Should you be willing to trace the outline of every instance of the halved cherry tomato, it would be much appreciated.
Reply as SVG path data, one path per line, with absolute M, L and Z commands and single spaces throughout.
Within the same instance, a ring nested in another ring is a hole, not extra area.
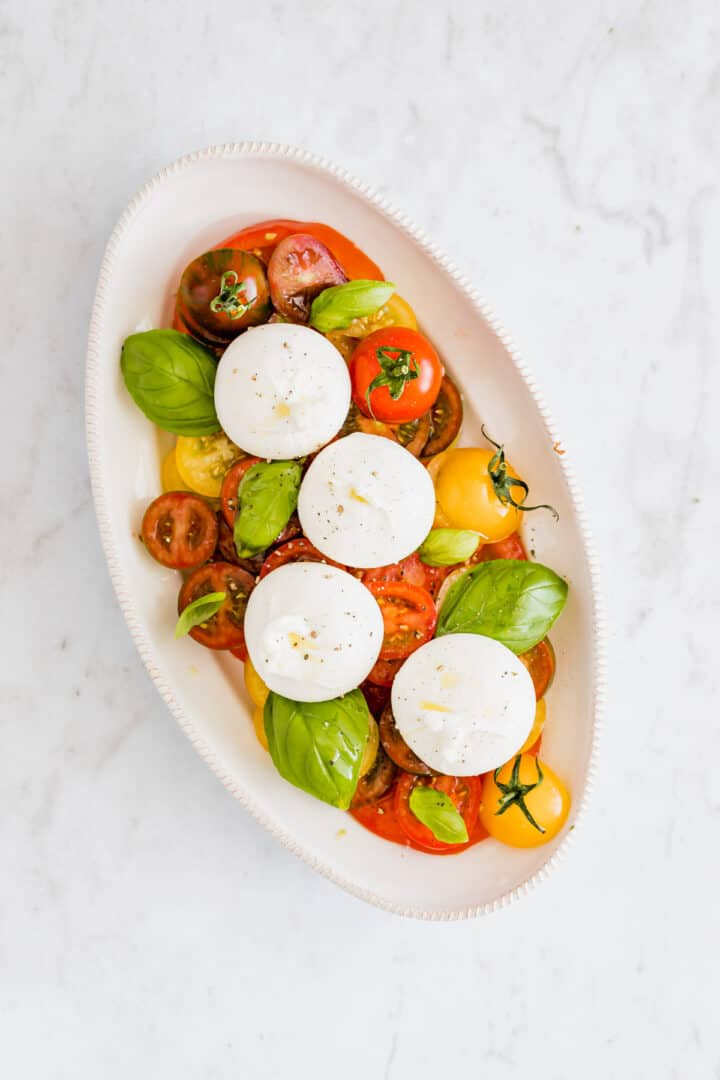
M 350 363 L 353 401 L 363 414 L 388 423 L 405 423 L 417 419 L 432 408 L 438 396 L 444 372 L 439 356 L 427 338 L 415 330 L 397 327 L 377 331 L 361 341 L 353 353 Z
M 390 688 L 398 672 L 404 661 L 403 659 L 393 660 L 382 660 L 378 659 L 366 678 L 368 682 L 383 688 Z
M 435 775 L 435 771 L 423 762 L 407 744 L 400 733 L 396 725 L 390 701 L 388 701 L 381 715 L 378 726 L 381 744 L 388 755 L 398 767 L 413 775 Z
M 404 659 L 432 637 L 437 621 L 437 611 L 431 595 L 426 589 L 403 581 L 395 582 L 376 581 L 366 584 L 381 608 L 384 622 L 384 638 L 379 658 L 383 660 Z
M 245 329 L 266 322 L 271 313 L 270 296 L 265 267 L 255 255 L 242 250 L 226 248 L 209 251 L 194 259 L 183 272 L 177 296 L 177 308 L 181 319 L 195 338 L 210 346 L 225 346 Z
M 222 431 L 214 434 L 194 437 L 178 436 L 175 451 L 176 466 L 184 483 L 194 491 L 209 498 L 216 498 L 220 496 L 223 479 L 231 465 L 242 455 L 242 451 Z
M 533 680 L 537 700 L 541 699 L 551 684 L 555 670 L 555 660 L 554 651 L 549 641 L 546 637 L 532 649 L 518 656 L 529 672 Z
M 462 423 L 463 413 L 462 399 L 458 390 L 451 378 L 446 373 L 442 380 L 437 398 L 431 410 L 431 420 L 432 430 L 424 451 L 426 457 L 436 455 L 448 448 L 458 435 Z
M 197 495 L 187 492 L 168 492 L 155 499 L 146 510 L 142 523 L 142 538 L 150 555 L 163 566 L 180 570 L 194 569 L 207 561 L 214 552 L 218 536 L 217 520 L 211 507 Z
M 249 456 L 241 459 L 231 466 L 225 474 L 221 484 L 220 495 L 222 513 L 230 528 L 234 525 L 238 504 L 238 490 L 243 477 L 249 468 L 263 460 L 257 457 Z
M 275 219 L 256 224 L 239 231 L 222 242 L 218 247 L 240 248 L 253 253 L 267 264 L 277 244 L 291 234 L 308 233 L 327 246 L 342 267 L 348 279 L 384 280 L 384 275 L 378 266 L 350 240 L 341 233 L 326 224 L 315 222 L 304 222 L 287 219 Z
M 399 777 L 395 789 L 394 804 L 399 823 L 414 844 L 430 852 L 452 853 L 464 850 L 470 845 L 477 821 L 481 798 L 482 784 L 479 776 L 457 777 L 441 775 L 430 777 L 413 776 L 405 774 Z M 431 830 L 416 817 L 410 808 L 409 801 L 411 793 L 418 786 L 431 787 L 449 796 L 465 822 L 469 838 L 468 842 L 463 844 L 449 844 L 435 838 Z
M 500 768 L 484 776 L 480 820 L 492 837 L 511 846 L 523 848 L 536 847 L 554 839 L 565 823 L 570 809 L 570 798 L 566 786 L 549 767 L 531 754 L 525 753 L 516 756 Z
M 431 567 L 422 562 L 416 552 L 399 562 L 385 566 L 363 570 L 361 578 L 362 582 L 367 585 L 376 582 L 396 582 L 403 581 L 424 589 L 434 598 L 448 572 L 448 567 Z
M 277 312 L 294 322 L 306 323 L 309 319 L 312 302 L 325 288 L 345 283 L 347 279 L 341 267 L 327 247 L 310 234 L 297 233 L 287 237 L 279 243 L 272 255 L 268 267 L 268 277 L 272 302 Z
M 396 767 L 384 751 L 382 746 L 378 746 L 376 755 L 370 769 L 360 778 L 351 804 L 353 808 L 357 808 L 375 803 L 386 794 L 395 777 Z
M 518 533 L 513 533 L 503 540 L 493 543 L 486 544 L 478 550 L 478 561 L 488 561 L 498 559 L 508 559 L 527 560 L 527 554 L 523 542 Z
M 179 614 L 192 602 L 209 593 L 225 591 L 226 597 L 218 612 L 205 622 L 190 630 L 190 636 L 199 643 L 209 648 L 219 650 L 239 649 L 245 645 L 243 626 L 245 610 L 249 596 L 255 584 L 254 578 L 240 567 L 227 563 L 210 563 L 195 571 L 182 586 L 178 601 Z
M 285 564 L 299 562 L 311 562 L 324 563 L 344 570 L 346 567 L 327 558 L 308 540 L 302 536 L 288 542 L 275 549 L 265 560 L 260 571 L 260 579 L 272 571 Z
M 351 403 L 349 411 L 343 426 L 338 434 L 338 438 L 358 431 L 387 438 L 399 443 L 405 447 L 413 456 L 418 457 L 422 454 L 430 431 L 430 412 L 425 413 L 418 419 L 402 424 L 389 424 L 363 415 L 354 403 Z
M 173 447 L 164 458 L 161 467 L 161 477 L 162 487 L 164 492 L 191 490 L 184 482 L 177 468 L 175 453 L 175 447 Z

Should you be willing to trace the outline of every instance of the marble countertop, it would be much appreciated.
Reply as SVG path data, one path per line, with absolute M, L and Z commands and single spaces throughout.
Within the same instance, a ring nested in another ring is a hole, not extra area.
M 275 1 L 267 6 L 130 3 L 121 9 L 105 0 L 7 0 L 0 23 L 4 315 L 2 645 L 3 657 L 0 774 L 0 1023 L 4 1068 L 14 1080 L 327 1076 L 392 1080 L 459 1075 L 577 1080 L 720 1077 L 718 963 L 717 616 L 720 588 L 710 537 L 717 534 L 720 291 L 720 18 L 715 4 L 559 0 L 554 4 Z M 113 596 L 98 542 L 86 470 L 83 423 L 83 367 L 89 313 L 101 254 L 114 221 L 137 188 L 162 165 L 189 150 L 246 137 L 292 143 L 325 155 L 377 187 L 428 231 L 482 289 L 534 370 L 576 462 L 601 558 L 609 622 L 610 686 L 599 782 L 575 850 L 547 884 L 506 912 L 471 923 L 430 925 L 405 921 L 362 905 L 313 873 L 260 828 L 205 768 L 171 718 L 141 666 Z

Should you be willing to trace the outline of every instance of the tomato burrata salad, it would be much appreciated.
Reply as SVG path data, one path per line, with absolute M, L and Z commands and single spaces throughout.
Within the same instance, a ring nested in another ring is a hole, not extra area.
M 483 427 L 484 446 L 458 446 L 463 412 L 461 394 L 433 343 L 419 330 L 415 312 L 373 261 L 345 236 L 325 224 L 276 219 L 246 228 L 193 259 L 177 282 L 173 326 L 131 334 L 122 346 L 121 367 L 127 391 L 149 420 L 177 438 L 161 469 L 162 490 L 143 515 L 140 536 L 150 557 L 181 574 L 175 633 L 210 649 L 227 651 L 242 664 L 256 735 L 282 777 L 308 794 L 348 812 L 378 837 L 431 854 L 456 854 L 489 837 L 515 847 L 532 847 L 553 840 L 567 820 L 570 800 L 566 786 L 541 755 L 547 692 L 556 664 L 548 633 L 566 603 L 567 583 L 551 569 L 528 559 L 519 528 L 526 512 L 554 508 L 528 505 L 528 486 Z

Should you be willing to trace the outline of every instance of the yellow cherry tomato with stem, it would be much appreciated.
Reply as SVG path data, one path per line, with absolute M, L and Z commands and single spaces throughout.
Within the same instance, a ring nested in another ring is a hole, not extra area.
M 483 778 L 482 797 L 479 820 L 490 836 L 510 846 L 521 848 L 531 848 L 544 844 L 556 837 L 568 818 L 570 799 L 566 786 L 549 767 L 534 756 L 526 753 L 519 753 L 509 762 Z

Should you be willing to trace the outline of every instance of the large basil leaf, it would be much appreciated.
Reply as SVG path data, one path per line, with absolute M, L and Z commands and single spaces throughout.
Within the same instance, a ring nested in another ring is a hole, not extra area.
M 163 429 L 179 435 L 198 436 L 215 433 L 220 430 L 214 403 L 214 390 L 216 363 L 214 355 L 187 335 L 174 330 L 149 330 L 131 335 L 124 342 L 121 354 L 121 368 L 126 386 L 136 404 L 149 419 Z
M 450 588 L 440 610 L 437 631 L 438 636 L 451 633 L 477 633 L 496 639 L 518 654 L 528 651 L 544 638 L 565 605 L 568 588 L 567 583 L 550 569 L 538 563 L 516 560 L 495 560 L 470 568 Z
M 359 689 L 341 697 L 316 703 L 297 702 L 271 692 L 265 704 L 264 723 L 270 754 L 279 773 L 289 782 L 319 799 L 342 809 L 348 809 L 357 785 L 360 767 L 368 736 L 370 716 L 365 698 Z
M 297 507 L 298 494 L 302 473 L 301 464 L 291 461 L 259 462 L 246 471 L 241 480 L 238 493 L 239 509 L 234 521 L 234 541 L 238 556 L 245 558 L 251 557 L 266 548 L 279 536 Z
M 310 325 L 324 333 L 347 328 L 355 318 L 363 318 L 373 314 L 388 301 L 395 291 L 394 283 L 371 280 L 357 279 L 341 285 L 333 286 L 323 290 L 312 303 L 310 318 Z
M 449 844 L 467 843 L 469 838 L 466 823 L 450 797 L 445 793 L 428 786 L 418 786 L 413 787 L 409 800 L 409 807 L 414 816 L 431 831 L 435 838 Z

